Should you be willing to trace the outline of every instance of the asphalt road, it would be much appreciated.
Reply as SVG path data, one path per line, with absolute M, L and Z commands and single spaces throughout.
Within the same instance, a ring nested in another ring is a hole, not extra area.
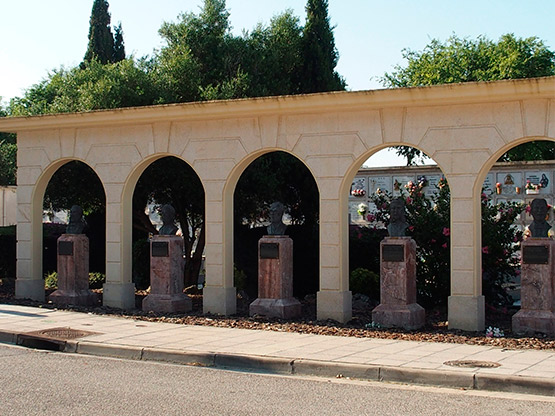
M 340 379 L 322 379 L 258 374 L 151 362 L 131 361 L 28 349 L 0 343 L 0 415 L 190 415 L 388 415 L 551 415 L 555 415 L 555 398 L 498 393 L 462 391 Z

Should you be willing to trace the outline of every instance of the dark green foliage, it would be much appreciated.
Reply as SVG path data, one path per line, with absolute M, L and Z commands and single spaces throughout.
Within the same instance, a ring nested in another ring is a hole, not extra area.
M 15 134 L 5 133 L 0 132 L 0 186 L 16 185 L 16 159 L 17 151 L 16 138 Z M 6 117 L 8 114 L 1 103 L 2 98 L 0 95 L 0 117 Z
M 114 46 L 113 51 L 112 62 L 115 63 L 122 61 L 126 58 L 122 27 L 120 22 L 115 28 L 114 39 Z
M 138 240 L 133 243 L 133 250 L 132 277 L 137 289 L 142 290 L 147 289 L 150 285 L 150 245 L 148 239 L 144 238 Z
M 16 243 L 15 226 L 10 226 L 6 227 L 0 227 L 0 279 L 5 278 L 15 278 L 16 274 Z
M 481 36 L 474 40 L 453 35 L 444 44 L 435 38 L 421 51 L 403 50 L 403 56 L 407 61 L 407 66 L 395 65 L 393 73 L 386 73 L 380 80 L 385 87 L 409 87 L 475 81 L 489 81 L 550 76 L 555 75 L 555 52 L 551 50 L 538 37 L 517 38 L 512 34 L 505 34 L 496 42 Z M 552 143 L 531 142 L 521 146 L 518 151 L 514 149 L 502 156 L 500 161 L 535 160 L 548 160 L 554 158 L 555 148 Z M 407 157 L 408 166 L 413 164 L 424 156 L 418 149 L 403 147 L 397 147 L 397 154 Z
M 104 212 L 105 198 L 104 189 L 100 180 L 94 171 L 87 165 L 79 161 L 71 161 L 60 167 L 51 178 L 45 191 L 43 203 L 45 210 L 50 211 L 68 210 L 74 205 L 82 206 L 85 216 L 95 212 Z
M 267 208 L 273 201 L 280 201 L 285 204 L 294 224 L 308 224 L 312 225 L 317 223 L 319 212 L 319 195 L 316 183 L 309 170 L 301 161 L 287 153 L 278 151 L 263 155 L 251 163 L 241 176 L 235 189 L 234 200 L 235 212 L 240 214 L 235 218 L 237 223 L 256 223 L 259 219 L 267 216 Z
M 88 63 L 96 59 L 101 63 L 104 64 L 113 62 L 114 52 L 114 39 L 110 25 L 111 17 L 108 11 L 109 5 L 107 0 L 94 0 L 90 19 L 89 36 L 88 34 L 89 42 L 84 58 L 84 64 Z
M 301 92 L 306 93 L 330 91 L 345 90 L 345 83 L 335 70 L 339 56 L 334 42 L 333 29 L 330 25 L 328 13 L 328 0 L 308 0 L 306 8 L 307 16 L 306 24 L 303 30 L 302 47 L 302 53 L 303 59 L 301 85 Z
M 362 294 L 367 296 L 374 300 L 379 302 L 380 298 L 380 274 L 364 268 L 356 268 L 350 272 L 349 279 L 349 288 L 353 294 Z
M 172 205 L 176 211 L 176 220 L 180 224 L 184 239 L 184 248 L 186 261 L 185 272 L 185 286 L 196 284 L 201 265 L 205 241 L 204 212 L 204 189 L 200 180 L 192 168 L 186 163 L 176 157 L 165 157 L 151 164 L 142 174 L 135 188 L 133 199 L 133 205 L 135 236 L 135 240 L 145 237 L 146 233 L 158 233 L 144 213 L 145 208 L 150 201 L 160 206 L 166 204 Z
M 101 289 L 106 279 L 105 275 L 101 273 L 89 273 L 89 289 Z M 46 273 L 44 277 L 45 289 L 48 290 L 54 290 L 58 288 L 58 273 L 55 271 L 51 271 L 53 272 Z

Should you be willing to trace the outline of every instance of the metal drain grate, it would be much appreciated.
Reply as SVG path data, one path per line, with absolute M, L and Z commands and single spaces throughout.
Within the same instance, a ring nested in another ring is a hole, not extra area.
M 46 338 L 65 341 L 88 336 L 92 335 L 96 335 L 100 333 L 89 331 L 73 329 L 69 327 L 60 327 L 58 328 L 52 328 L 43 330 L 35 331 L 24 334 L 25 335 L 37 337 Z
M 494 362 L 489 361 L 467 360 L 456 360 L 444 362 L 444 365 L 452 366 L 456 367 L 473 368 L 493 368 L 500 367 L 501 364 Z

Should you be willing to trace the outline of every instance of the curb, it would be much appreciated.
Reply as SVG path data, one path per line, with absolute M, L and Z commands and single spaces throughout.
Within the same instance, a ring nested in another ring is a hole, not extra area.
M 83 341 L 67 341 L 55 351 L 142 361 L 165 362 L 176 364 L 251 371 L 265 373 L 332 378 L 348 378 L 372 381 L 487 391 L 493 391 L 550 396 L 555 396 L 555 380 L 524 376 L 508 376 L 492 374 L 434 370 L 428 369 L 392 367 L 367 364 L 356 364 L 303 359 L 294 359 L 275 357 L 221 353 L 183 351 L 105 344 Z M 0 331 L 0 343 L 24 345 L 25 334 Z

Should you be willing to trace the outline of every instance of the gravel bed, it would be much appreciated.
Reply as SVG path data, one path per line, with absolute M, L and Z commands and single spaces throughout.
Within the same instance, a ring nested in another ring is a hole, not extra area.
M 139 309 L 131 311 L 124 311 L 99 305 L 91 307 L 68 306 L 62 309 L 105 315 L 110 315 L 143 321 L 162 322 L 184 325 L 199 325 L 285 332 L 293 332 L 309 334 L 407 340 L 426 342 L 439 342 L 463 344 L 496 346 L 507 349 L 522 349 L 555 350 L 555 338 L 539 334 L 535 336 L 519 336 L 512 333 L 511 326 L 511 317 L 517 310 L 497 310 L 490 308 L 486 311 L 486 326 L 497 327 L 505 333 L 503 337 L 486 337 L 484 332 L 470 332 L 448 329 L 446 312 L 443 308 L 427 312 L 427 323 L 422 329 L 409 331 L 401 329 L 372 328 L 371 311 L 375 305 L 356 302 L 353 311 L 353 319 L 345 324 L 330 320 L 316 320 L 315 296 L 309 296 L 302 301 L 303 307 L 302 317 L 292 320 L 275 319 L 258 316 L 248 317 L 248 305 L 251 301 L 244 296 L 238 295 L 238 310 L 236 315 L 226 317 L 202 314 L 202 294 L 192 292 L 193 310 L 186 314 L 163 314 L 143 311 Z M 22 305 L 46 308 L 57 308 L 52 304 L 28 300 L 14 299 L 13 288 L 8 284 L 0 285 L 0 303 Z M 136 304 L 139 308 L 146 292 L 137 291 Z

